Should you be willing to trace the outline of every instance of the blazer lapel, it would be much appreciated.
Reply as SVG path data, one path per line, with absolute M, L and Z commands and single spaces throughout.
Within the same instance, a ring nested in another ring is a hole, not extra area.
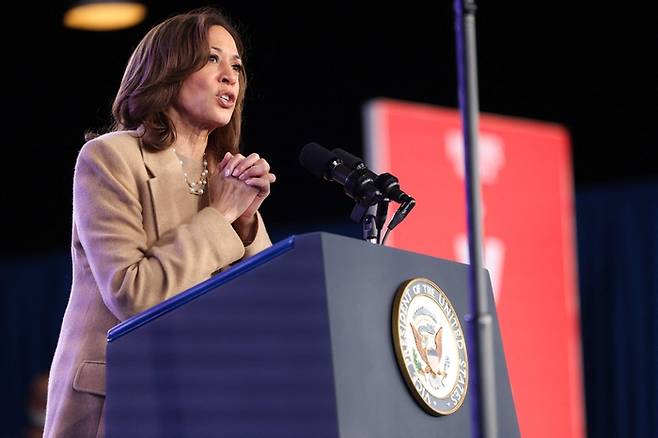
M 183 171 L 179 162 L 173 150 L 151 151 L 141 146 L 145 165 L 152 176 L 147 182 L 150 192 L 158 239 L 181 222 L 190 200 L 190 196 L 184 182 Z

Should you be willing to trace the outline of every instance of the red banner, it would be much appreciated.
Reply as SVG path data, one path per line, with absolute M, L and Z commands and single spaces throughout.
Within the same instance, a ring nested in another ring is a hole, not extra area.
M 482 198 L 484 263 L 490 273 L 507 363 L 521 434 L 525 438 L 580 438 L 585 436 L 580 358 L 580 340 L 576 277 L 573 195 L 569 137 L 567 131 L 559 125 L 485 114 L 480 116 L 479 153 L 479 170 Z M 365 109 L 367 136 L 367 161 L 376 172 L 390 172 L 399 178 L 402 189 L 416 199 L 417 205 L 404 222 L 392 231 L 387 242 L 390 246 L 466 263 L 468 256 L 462 133 L 459 113 L 455 110 L 387 100 L 373 101 Z

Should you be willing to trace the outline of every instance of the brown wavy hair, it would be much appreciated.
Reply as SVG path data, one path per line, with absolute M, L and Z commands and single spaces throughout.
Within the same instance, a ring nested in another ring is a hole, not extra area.
M 243 57 L 244 47 L 238 32 L 225 15 L 215 8 L 201 8 L 171 17 L 151 29 L 144 37 L 131 55 L 111 110 L 115 121 L 112 130 L 134 129 L 143 128 L 142 143 L 147 147 L 159 150 L 166 149 L 174 142 L 176 135 L 175 127 L 165 112 L 174 102 L 178 95 L 183 82 L 188 76 L 202 68 L 208 61 L 209 46 L 208 37 L 210 27 L 214 25 L 222 26 L 229 32 L 235 41 L 239 54 Z M 246 85 L 246 74 L 239 74 L 239 92 L 232 118 L 228 124 L 211 132 L 208 139 L 208 148 L 219 158 L 226 152 L 237 153 L 239 149 L 242 115 Z

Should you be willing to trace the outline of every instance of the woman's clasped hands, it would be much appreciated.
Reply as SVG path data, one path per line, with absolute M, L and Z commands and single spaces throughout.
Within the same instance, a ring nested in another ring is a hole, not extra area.
M 270 185 L 276 180 L 276 176 L 270 172 L 270 167 L 268 162 L 254 152 L 246 157 L 239 153 L 235 155 L 227 152 L 208 180 L 209 198 L 210 205 L 216 209 L 231 223 L 238 221 L 248 225 L 255 221 L 255 215 L 262 203 L 270 193 Z

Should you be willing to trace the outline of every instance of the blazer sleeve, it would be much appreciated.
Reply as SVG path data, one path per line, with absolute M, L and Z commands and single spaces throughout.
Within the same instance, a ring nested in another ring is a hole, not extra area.
M 207 207 L 198 212 L 189 222 L 181 224 L 149 246 L 143 224 L 143 211 L 138 184 L 139 178 L 137 164 L 142 162 L 138 147 L 128 152 L 105 144 L 100 140 L 94 140 L 83 147 L 76 164 L 73 195 L 74 224 L 90 268 L 105 304 L 119 320 L 123 320 L 183 291 L 208 278 L 213 271 L 229 265 L 245 256 L 245 247 L 230 223 L 213 208 Z M 259 217 L 259 230 L 250 250 L 255 252 L 267 246 L 269 239 Z
M 253 241 L 245 246 L 245 251 L 244 258 L 249 257 L 271 246 L 272 244 L 262 219 L 261 215 L 257 211 L 258 227 L 257 232 Z

